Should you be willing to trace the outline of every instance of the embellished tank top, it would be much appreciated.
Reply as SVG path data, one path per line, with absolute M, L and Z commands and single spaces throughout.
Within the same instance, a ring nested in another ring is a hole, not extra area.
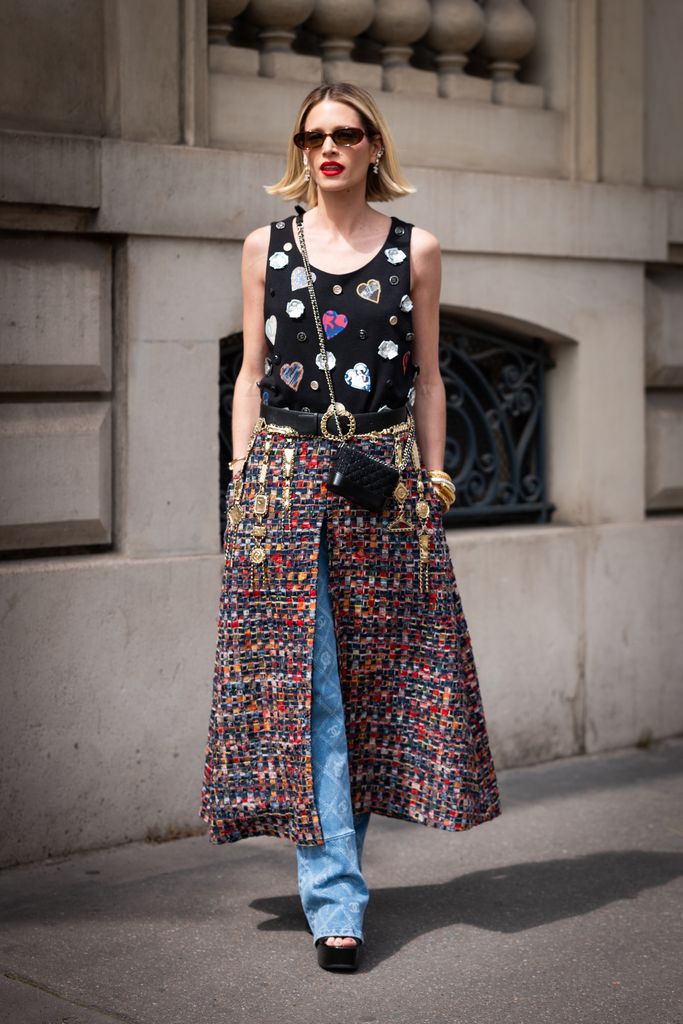
M 414 381 L 420 369 L 412 360 L 413 330 L 410 291 L 410 245 L 412 225 L 392 216 L 389 231 L 379 252 L 358 270 L 337 274 L 326 272 L 310 265 L 323 328 L 329 369 L 336 399 L 354 414 L 414 404 Z M 320 413 L 329 407 L 330 397 L 302 259 L 298 246 L 294 216 L 272 223 L 265 283 L 264 314 L 268 350 L 264 363 L 264 373 L 258 384 L 264 404 Z

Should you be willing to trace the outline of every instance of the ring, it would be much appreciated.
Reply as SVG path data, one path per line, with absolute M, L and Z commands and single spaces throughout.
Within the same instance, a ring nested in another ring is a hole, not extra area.
M 356 423 L 355 418 L 341 403 L 337 403 L 337 415 L 345 417 L 349 420 L 349 429 L 348 433 L 339 435 L 330 433 L 327 428 L 327 422 L 330 416 L 334 415 L 335 407 L 331 404 L 322 416 L 320 426 L 321 432 L 324 437 L 333 440 L 337 440 L 340 436 L 346 440 L 353 436 L 355 432 Z

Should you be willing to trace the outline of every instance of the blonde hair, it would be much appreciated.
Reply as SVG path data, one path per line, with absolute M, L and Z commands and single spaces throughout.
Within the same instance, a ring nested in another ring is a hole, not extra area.
M 367 201 L 387 201 L 416 192 L 401 171 L 387 123 L 369 92 L 350 83 L 336 83 L 318 86 L 306 96 L 299 110 L 292 135 L 304 130 L 306 119 L 312 108 L 320 102 L 327 99 L 344 103 L 356 110 L 369 140 L 380 135 L 384 152 L 379 162 L 379 172 L 375 174 L 371 165 L 368 169 L 365 197 Z M 286 200 L 303 200 L 309 208 L 317 205 L 317 187 L 312 179 L 307 183 L 304 174 L 303 151 L 298 148 L 291 137 L 288 145 L 286 169 L 282 178 L 272 186 L 263 186 L 270 195 L 282 195 Z

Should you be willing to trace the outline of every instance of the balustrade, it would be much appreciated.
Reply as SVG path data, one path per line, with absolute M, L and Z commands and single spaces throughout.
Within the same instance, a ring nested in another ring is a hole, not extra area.
M 211 68 L 225 72 L 315 82 L 351 81 L 375 90 L 432 94 L 443 98 L 468 99 L 523 106 L 544 106 L 543 88 L 517 80 L 523 62 L 534 46 L 537 31 L 534 17 L 520 0 L 363 0 L 208 0 Z M 477 74 L 468 73 L 470 58 L 475 57 Z

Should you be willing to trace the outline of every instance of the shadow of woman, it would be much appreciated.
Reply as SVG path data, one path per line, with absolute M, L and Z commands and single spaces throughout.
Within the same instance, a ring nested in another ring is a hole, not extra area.
M 372 889 L 365 920 L 370 966 L 389 958 L 418 936 L 453 925 L 466 925 L 501 933 L 515 933 L 563 919 L 586 914 L 615 901 L 634 898 L 647 889 L 663 885 L 683 874 L 683 852 L 626 850 L 601 852 L 577 857 L 509 865 L 458 876 L 445 883 Z M 249 904 L 252 908 L 273 916 L 259 924 L 259 930 L 270 931 L 304 930 L 306 926 L 298 895 L 260 898 Z

